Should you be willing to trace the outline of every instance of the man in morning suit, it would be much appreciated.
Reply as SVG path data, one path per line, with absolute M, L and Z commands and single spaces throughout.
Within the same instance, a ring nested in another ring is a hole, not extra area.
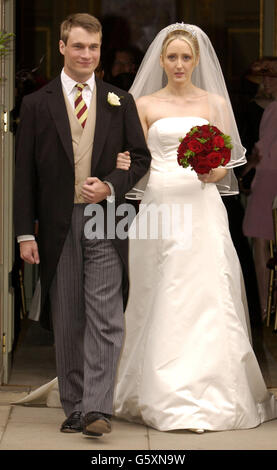
M 60 75 L 40 90 L 25 97 L 22 104 L 20 122 L 16 140 L 15 204 L 15 231 L 19 242 L 22 259 L 29 263 L 40 263 L 41 297 L 40 321 L 43 326 L 54 329 L 57 371 L 61 401 L 66 417 L 61 426 L 61 432 L 79 432 L 94 437 L 110 432 L 115 375 L 124 331 L 124 311 L 128 295 L 128 240 L 118 236 L 116 232 L 114 238 L 106 236 L 96 238 L 84 236 L 84 228 L 88 218 L 84 212 L 88 204 L 100 204 L 105 214 L 109 213 L 108 204 L 114 204 L 115 210 L 124 200 L 124 195 L 146 172 L 150 163 L 150 155 L 146 145 L 133 98 L 127 93 L 97 79 L 94 72 L 99 63 L 101 43 L 101 25 L 95 17 L 83 13 L 69 16 L 62 24 L 59 49 L 64 58 L 64 67 Z M 132 163 L 129 172 L 116 168 L 116 155 L 126 149 L 130 151 Z M 34 234 L 34 221 L 37 217 L 39 224 L 39 232 L 36 240 Z M 109 99 L 111 91 L 117 95 L 114 103 Z

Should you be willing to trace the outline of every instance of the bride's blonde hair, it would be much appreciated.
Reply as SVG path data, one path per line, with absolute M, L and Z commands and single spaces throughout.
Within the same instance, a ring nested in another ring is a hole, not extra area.
M 199 44 L 196 35 L 191 34 L 190 32 L 183 29 L 177 29 L 179 30 L 174 30 L 168 33 L 168 34 L 165 38 L 162 45 L 161 56 L 164 57 L 164 55 L 169 44 L 174 40 L 179 39 L 185 41 L 190 47 L 192 51 L 195 64 L 197 61 L 198 63 L 199 55 Z

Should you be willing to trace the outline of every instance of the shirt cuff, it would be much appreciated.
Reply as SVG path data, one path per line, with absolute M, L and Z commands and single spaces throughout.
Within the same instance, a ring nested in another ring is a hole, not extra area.
M 109 186 L 111 193 L 111 195 L 109 196 L 107 196 L 106 200 L 111 203 L 114 202 L 115 198 L 115 194 L 113 185 L 109 182 L 108 181 L 104 181 L 104 183 L 105 183 Z
M 17 242 L 19 243 L 25 241 L 35 241 L 35 237 L 32 235 L 22 235 L 17 237 Z

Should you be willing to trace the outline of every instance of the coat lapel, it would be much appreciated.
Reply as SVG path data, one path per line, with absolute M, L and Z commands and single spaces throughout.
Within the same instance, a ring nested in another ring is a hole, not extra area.
M 93 150 L 92 155 L 92 171 L 91 173 L 93 176 L 95 168 L 96 168 L 104 146 L 104 144 L 108 136 L 108 131 L 111 117 L 112 113 L 112 108 L 107 101 L 108 92 L 105 85 L 101 81 L 96 78 L 97 93 L 96 116 L 96 120 L 95 129 Z
M 74 170 L 74 158 L 70 125 L 67 112 L 63 94 L 62 90 L 62 86 L 60 77 L 56 77 L 47 87 L 46 85 L 45 91 L 47 94 L 49 108 L 51 113 L 59 135 L 65 151 Z
M 62 86 L 60 77 L 56 77 L 49 85 L 45 87 L 45 91 L 47 94 L 49 108 L 56 126 L 57 130 L 66 153 L 69 159 L 73 169 L 74 169 L 74 158 L 70 125 L 62 90 Z M 106 140 L 108 136 L 108 132 L 112 111 L 112 106 L 107 102 L 108 90 L 104 83 L 96 78 L 97 94 L 95 131 L 92 158 L 92 168 L 91 174 L 93 175 L 96 168 Z

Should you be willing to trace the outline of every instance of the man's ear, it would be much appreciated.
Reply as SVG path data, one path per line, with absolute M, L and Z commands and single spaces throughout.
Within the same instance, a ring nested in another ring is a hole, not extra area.
M 61 39 L 59 42 L 59 50 L 62 55 L 64 55 L 65 44 Z

